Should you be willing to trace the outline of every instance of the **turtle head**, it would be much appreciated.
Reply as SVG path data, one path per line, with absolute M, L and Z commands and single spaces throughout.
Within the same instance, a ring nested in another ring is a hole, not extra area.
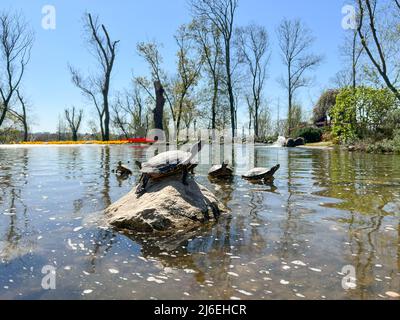
M 202 149 L 203 145 L 203 141 L 200 140 L 199 142 L 194 145 L 193 146 L 191 150 L 192 155 L 194 156 L 198 154 Z
M 224 169 L 228 167 L 229 163 L 228 161 L 224 161 L 222 164 L 222 168 Z
M 274 174 L 279 170 L 281 166 L 280 165 L 279 163 L 278 165 L 277 165 L 271 169 L 271 173 Z
M 118 164 L 120 166 L 122 166 L 122 161 L 119 161 Z
M 135 163 L 136 166 L 140 169 L 142 169 L 142 163 L 136 160 Z

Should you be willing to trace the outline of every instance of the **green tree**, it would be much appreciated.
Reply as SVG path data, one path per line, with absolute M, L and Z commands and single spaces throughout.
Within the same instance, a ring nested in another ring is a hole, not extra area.
M 336 104 L 331 110 L 330 114 L 332 121 L 332 132 L 335 137 L 339 138 L 342 142 L 347 143 L 356 139 L 356 125 L 357 121 L 356 114 L 356 94 L 351 88 L 346 88 L 341 91 L 338 95 L 336 99 Z
M 398 121 L 392 116 L 397 113 L 398 107 L 396 100 L 396 96 L 388 89 L 379 89 L 368 87 L 359 87 L 355 90 L 348 88 L 342 89 L 336 99 L 336 103 L 330 114 L 332 119 L 332 131 L 335 136 L 345 143 L 351 142 L 358 138 L 362 139 L 367 138 L 372 138 L 376 140 L 382 139 L 386 137 L 391 137 L 395 128 L 394 121 Z

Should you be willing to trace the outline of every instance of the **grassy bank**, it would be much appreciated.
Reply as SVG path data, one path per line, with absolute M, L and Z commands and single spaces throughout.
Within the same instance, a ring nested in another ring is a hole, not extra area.
M 336 146 L 333 141 L 327 141 L 327 142 L 309 143 L 304 146 L 306 148 L 332 148 Z
M 354 143 L 346 146 L 350 151 L 356 151 L 369 153 L 384 154 L 400 154 L 400 141 L 396 139 L 392 140 L 373 141 L 369 140 L 361 140 Z

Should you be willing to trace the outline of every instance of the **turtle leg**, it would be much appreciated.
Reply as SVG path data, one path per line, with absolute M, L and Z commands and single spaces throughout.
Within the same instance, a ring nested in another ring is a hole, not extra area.
M 182 173 L 182 183 L 186 186 L 190 185 L 189 184 L 188 181 L 188 174 L 189 176 L 188 168 L 186 167 L 184 167 Z
M 145 176 L 144 174 L 142 186 L 143 188 L 143 190 L 144 192 L 150 179 L 150 176 L 146 174 Z
M 141 170 L 142 168 L 142 163 L 138 161 L 135 161 L 136 166 Z
M 137 194 L 141 194 L 145 192 L 145 189 L 147 185 L 150 178 L 149 177 L 147 174 L 142 174 L 141 178 L 140 178 L 138 187 L 136 193 Z
M 139 179 L 138 184 L 137 191 L 136 189 L 136 194 L 140 194 L 142 192 L 143 186 L 143 180 L 144 174 L 142 174 Z

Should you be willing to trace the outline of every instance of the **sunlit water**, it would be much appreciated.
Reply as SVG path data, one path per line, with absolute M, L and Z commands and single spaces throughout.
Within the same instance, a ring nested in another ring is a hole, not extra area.
M 126 235 L 113 230 L 102 223 L 102 210 L 131 190 L 138 177 L 138 173 L 126 181 L 119 181 L 111 171 L 119 160 L 126 162 L 144 158 L 144 150 L 125 146 L 105 147 L 97 146 L 0 149 L 0 299 L 285 299 L 387 299 L 386 291 L 400 292 L 400 156 L 353 154 L 341 151 L 269 148 L 260 146 L 256 150 L 256 165 L 269 167 L 278 163 L 282 165 L 273 186 L 254 185 L 239 179 L 246 167 L 237 167 L 235 181 L 218 184 L 209 181 L 206 174 L 210 166 L 203 165 L 198 168 L 196 179 L 215 192 L 231 211 L 231 215 L 182 239 L 149 239 L 137 234 Z M 47 265 L 56 267 L 56 290 L 42 289 L 42 268 Z M 356 269 L 356 290 L 344 290 L 342 284 L 343 278 L 342 269 L 349 264 Z

